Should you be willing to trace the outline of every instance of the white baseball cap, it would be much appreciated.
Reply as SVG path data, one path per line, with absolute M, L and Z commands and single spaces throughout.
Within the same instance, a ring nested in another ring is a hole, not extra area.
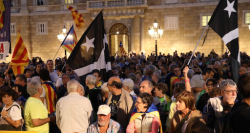
M 111 108 L 109 106 L 105 105 L 100 105 L 98 109 L 97 115 L 98 114 L 108 115 L 111 111 Z

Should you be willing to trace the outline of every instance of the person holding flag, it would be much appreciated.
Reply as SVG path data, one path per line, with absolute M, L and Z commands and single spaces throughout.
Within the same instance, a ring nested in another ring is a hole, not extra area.
M 130 120 L 128 127 L 127 125 L 126 133 L 149 133 L 147 132 L 154 133 L 158 133 L 158 130 L 162 133 L 162 127 L 160 119 L 160 116 L 156 106 L 153 103 L 153 98 L 150 94 L 146 93 L 141 93 L 138 97 L 136 101 L 134 110 L 132 112 Z M 139 123 L 141 124 L 138 124 Z
M 120 51 L 122 55 L 126 54 L 126 52 L 121 41 L 120 42 L 120 46 L 119 44 Z
M 29 62 L 29 59 L 27 50 L 22 38 L 20 35 L 20 26 L 19 28 L 17 38 L 16 44 L 14 50 L 10 64 L 13 70 L 14 75 L 23 74 L 24 70 L 25 65 L 26 66 L 28 66 Z

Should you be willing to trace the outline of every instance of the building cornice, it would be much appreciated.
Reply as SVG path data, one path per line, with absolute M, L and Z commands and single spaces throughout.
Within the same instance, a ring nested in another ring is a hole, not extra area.
M 28 13 L 11 13 L 11 16 L 32 16 L 47 15 L 54 15 L 67 14 L 71 14 L 71 12 L 69 11 L 56 11 L 52 12 L 42 12 Z M 81 13 L 90 13 L 90 11 L 86 10 L 77 10 Z

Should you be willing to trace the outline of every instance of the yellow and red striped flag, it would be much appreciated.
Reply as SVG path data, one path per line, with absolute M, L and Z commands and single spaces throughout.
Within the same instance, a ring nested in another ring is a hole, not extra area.
M 67 8 L 71 11 L 73 19 L 77 28 L 79 29 L 83 27 L 84 25 L 84 21 L 82 15 L 83 14 L 81 14 L 71 6 L 67 6 Z
M 49 114 L 56 111 L 56 104 L 57 100 L 56 89 L 52 83 L 53 82 L 44 82 L 42 85 L 42 87 L 45 89 L 46 93 L 46 98 L 47 104 L 48 114 Z
M 12 59 L 10 63 L 11 66 L 12 64 L 12 68 L 15 75 L 22 74 L 24 71 L 24 67 L 27 66 L 28 66 L 29 62 L 28 53 L 22 38 L 20 35 L 20 26 L 19 28 L 17 38 L 16 44 L 14 50 L 12 57 Z
M 126 54 L 126 52 L 121 41 L 120 40 L 120 45 L 119 46 L 121 54 Z
M 3 16 L 3 12 L 5 11 L 5 7 L 3 1 L 4 0 L 0 0 L 0 29 L 2 29 L 4 25 Z

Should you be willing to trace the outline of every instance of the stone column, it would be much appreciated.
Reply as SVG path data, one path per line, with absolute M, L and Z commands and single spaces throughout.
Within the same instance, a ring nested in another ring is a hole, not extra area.
M 21 6 L 20 13 L 28 13 L 27 4 L 27 0 L 21 0 Z
M 134 51 L 134 37 L 135 39 L 134 34 L 135 30 L 134 29 L 134 17 L 131 17 L 131 31 L 130 29 L 131 32 L 130 37 L 129 41 L 130 39 L 130 46 L 128 50 L 130 50 L 128 52 Z
M 144 16 L 146 15 L 140 15 L 140 27 L 141 25 L 140 30 L 140 51 L 139 52 L 146 50 L 144 48 Z
M 133 50 L 132 51 L 137 53 L 138 54 L 140 50 L 140 46 L 141 42 L 140 37 L 140 31 L 141 33 L 140 28 L 141 30 L 140 21 L 140 17 L 139 16 L 135 16 L 133 23 L 134 29 L 133 27 L 134 31 L 134 35 L 132 35 L 134 38 Z

